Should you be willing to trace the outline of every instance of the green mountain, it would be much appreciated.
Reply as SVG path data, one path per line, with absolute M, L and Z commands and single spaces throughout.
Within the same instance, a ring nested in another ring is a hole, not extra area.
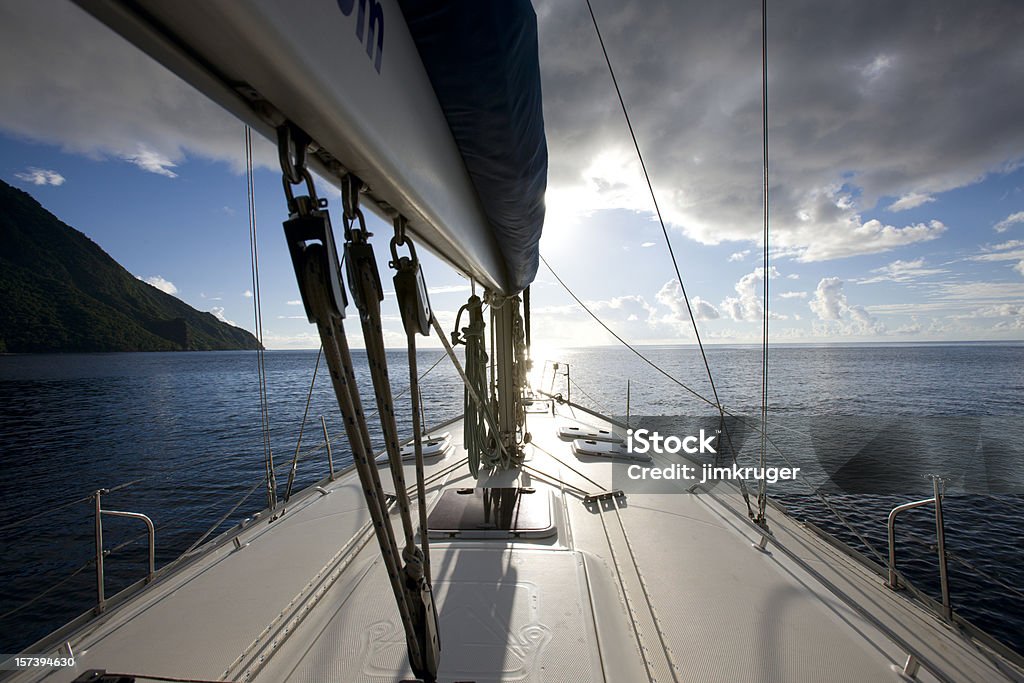
M 0 181 L 0 352 L 23 353 L 50 352 L 155 351 L 257 349 L 259 341 L 248 332 L 218 320 L 213 314 L 196 310 L 180 300 L 136 278 L 85 235 L 60 221 L 28 194 Z

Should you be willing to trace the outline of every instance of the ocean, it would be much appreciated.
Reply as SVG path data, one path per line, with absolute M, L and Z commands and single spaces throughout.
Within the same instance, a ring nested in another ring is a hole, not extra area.
M 0 573 L 0 652 L 17 652 L 93 606 L 95 601 L 94 546 L 91 491 L 116 488 L 103 498 L 105 508 L 143 512 L 155 522 L 157 567 L 170 562 L 211 529 L 222 530 L 266 506 L 256 358 L 254 352 L 0 355 L 0 540 L 4 550 Z M 930 344 L 920 345 L 778 346 L 770 352 L 769 433 L 784 456 L 769 450 L 769 465 L 798 464 L 806 474 L 800 485 L 769 486 L 769 494 L 796 515 L 833 533 L 870 557 L 873 552 L 822 503 L 821 495 L 880 553 L 887 552 L 885 517 L 894 505 L 931 495 L 930 473 L 950 478 L 944 507 L 952 602 L 958 613 L 1024 653 L 1024 531 L 1017 515 L 1024 493 L 1024 344 Z M 535 353 L 534 379 L 539 386 L 610 415 L 625 416 L 628 381 L 631 425 L 648 416 L 686 416 L 684 420 L 706 420 L 715 410 L 623 348 L 601 347 Z M 271 351 L 266 356 L 271 442 L 281 495 L 296 448 L 317 351 Z M 324 415 L 338 470 L 351 462 L 326 369 L 321 362 L 303 431 L 295 489 L 301 489 L 325 477 L 328 468 L 320 419 Z M 720 399 L 734 413 L 756 423 L 760 404 L 760 348 L 714 346 L 707 350 Z M 147 558 L 144 530 L 136 520 L 104 519 L 107 596 L 144 576 Z M 901 517 L 899 532 L 900 567 L 925 593 L 939 597 L 932 513 L 927 509 Z M 440 360 L 421 385 L 428 425 L 460 415 L 463 394 L 457 373 L 438 349 L 424 349 L 417 358 L 421 372 Z M 712 396 L 699 352 L 692 347 L 640 347 L 651 361 L 700 395 Z M 395 393 L 409 383 L 404 350 L 388 352 Z M 743 443 L 739 459 L 753 465 L 759 450 L 756 437 Z M 398 399 L 399 430 L 409 433 L 408 403 Z M 362 387 L 370 386 L 364 354 L 355 352 Z M 216 523 L 245 497 L 235 512 L 216 527 Z

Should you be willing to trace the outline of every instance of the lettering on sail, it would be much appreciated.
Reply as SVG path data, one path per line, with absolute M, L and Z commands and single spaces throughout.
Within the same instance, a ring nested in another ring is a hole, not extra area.
M 377 0 L 337 0 L 337 5 L 344 16 L 351 16 L 358 3 L 355 24 L 355 34 L 360 43 L 365 43 L 367 56 L 372 60 L 377 73 L 381 72 L 384 47 L 384 14 L 382 4 Z

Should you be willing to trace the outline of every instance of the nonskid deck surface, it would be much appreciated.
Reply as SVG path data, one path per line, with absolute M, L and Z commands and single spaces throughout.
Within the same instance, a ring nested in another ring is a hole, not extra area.
M 441 630 L 443 681 L 897 681 L 909 646 L 926 660 L 918 680 L 981 681 L 1024 680 L 1023 673 L 955 632 L 935 616 L 886 589 L 878 576 L 777 511 L 769 512 L 775 540 L 766 554 L 752 548 L 760 536 L 745 523 L 741 499 L 730 487 L 719 487 L 709 493 L 629 494 L 586 504 L 582 495 L 612 488 L 613 475 L 634 463 L 576 456 L 556 431 L 567 419 L 609 429 L 597 419 L 559 407 L 560 415 L 530 413 L 526 468 L 471 480 L 465 464 L 445 473 L 464 457 L 459 423 L 448 427 L 454 446 L 444 458 L 427 463 L 429 506 L 448 488 L 522 486 L 553 492 L 556 536 L 537 540 L 453 539 L 431 543 L 431 562 Z M 259 521 L 241 532 L 239 550 L 228 540 L 73 636 L 77 669 L 54 672 L 51 680 L 69 681 L 88 669 L 202 679 L 277 681 L 397 681 L 413 677 L 406 665 L 404 635 L 354 471 L 325 487 L 329 494 L 307 491 L 274 522 Z

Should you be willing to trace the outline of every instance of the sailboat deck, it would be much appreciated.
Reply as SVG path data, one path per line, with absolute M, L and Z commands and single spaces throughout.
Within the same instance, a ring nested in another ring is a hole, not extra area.
M 910 649 L 923 661 L 918 681 L 1024 681 L 1022 672 L 961 635 L 936 616 L 885 588 L 878 575 L 774 509 L 769 520 L 775 537 L 766 553 L 752 547 L 760 537 L 746 522 L 740 497 L 724 486 L 709 493 L 637 494 L 585 504 L 582 493 L 611 489 L 613 472 L 630 464 L 576 456 L 556 432 L 563 418 L 547 413 L 527 417 L 533 438 L 523 470 L 482 477 L 476 487 L 525 486 L 553 493 L 556 536 L 536 540 L 452 539 L 431 542 L 431 563 L 441 631 L 443 681 L 736 681 L 896 681 Z M 325 486 L 327 495 L 312 489 L 299 496 L 278 520 L 253 522 L 238 534 L 240 550 L 228 538 L 72 636 L 77 668 L 53 672 L 53 680 L 69 681 L 89 669 L 201 679 L 276 681 L 397 681 L 409 679 L 403 632 L 354 471 Z M 445 488 L 474 486 L 465 465 L 453 468 L 463 456 L 460 424 L 449 426 L 454 446 L 443 459 L 427 464 L 430 505 Z

